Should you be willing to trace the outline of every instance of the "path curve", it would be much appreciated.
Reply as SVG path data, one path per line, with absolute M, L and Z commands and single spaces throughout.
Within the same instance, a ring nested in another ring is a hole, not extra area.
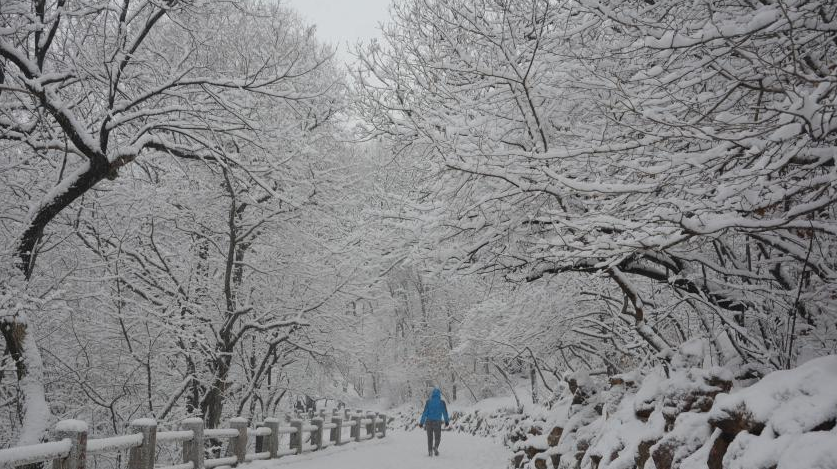
M 428 457 L 426 451 L 426 437 L 423 431 L 394 431 L 390 430 L 385 439 L 376 440 L 360 443 L 353 443 L 337 448 L 328 448 L 319 452 L 308 453 L 300 456 L 289 456 L 274 460 L 253 462 L 238 467 L 245 469 L 399 469 L 505 469 L 511 456 L 509 450 L 495 440 L 451 432 L 443 432 L 439 457 Z

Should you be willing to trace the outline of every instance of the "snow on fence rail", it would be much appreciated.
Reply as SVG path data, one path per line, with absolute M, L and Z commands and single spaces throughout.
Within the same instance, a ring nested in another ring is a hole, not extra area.
M 220 466 L 233 466 L 254 460 L 269 459 L 323 449 L 329 446 L 386 437 L 386 415 L 369 412 L 335 411 L 330 416 L 321 411 L 316 417 L 312 412 L 307 422 L 298 415 L 287 418 L 285 424 L 278 419 L 270 418 L 250 429 L 247 419 L 239 417 L 230 420 L 229 428 L 205 429 L 203 421 L 198 418 L 183 419 L 179 430 L 158 432 L 155 419 L 138 419 L 131 422 L 131 434 L 98 439 L 88 439 L 86 422 L 75 420 L 65 420 L 58 423 L 53 430 L 54 441 L 0 450 L 0 468 L 14 467 L 35 463 L 53 461 L 53 469 L 84 469 L 87 455 L 124 450 L 128 450 L 128 469 L 208 469 Z M 158 443 L 182 444 L 182 464 L 154 468 Z M 226 455 L 220 458 L 204 459 L 206 440 L 229 439 Z M 289 448 L 280 448 L 280 435 L 289 434 Z M 248 440 L 255 437 L 255 453 L 247 453 Z M 344 439 L 343 430 L 350 427 L 350 439 Z

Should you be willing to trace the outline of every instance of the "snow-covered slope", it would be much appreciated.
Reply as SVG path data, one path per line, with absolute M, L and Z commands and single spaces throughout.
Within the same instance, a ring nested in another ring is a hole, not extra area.
M 577 383 L 543 418 L 524 420 L 512 432 L 524 436 L 512 445 L 516 453 L 511 464 L 517 467 L 534 468 L 626 469 L 630 468 L 651 469 L 833 469 L 837 468 L 837 356 L 827 356 L 812 360 L 792 370 L 774 372 L 757 381 L 736 379 L 729 370 L 722 368 L 698 368 L 681 361 L 682 368 L 671 367 L 667 376 L 661 368 L 645 374 L 636 373 L 611 378 L 607 386 L 598 386 L 590 381 Z

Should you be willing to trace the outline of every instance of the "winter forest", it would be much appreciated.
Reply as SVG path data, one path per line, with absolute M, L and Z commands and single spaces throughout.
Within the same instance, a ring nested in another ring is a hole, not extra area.
M 418 419 L 432 387 L 440 388 L 451 414 L 451 430 L 441 438 L 445 454 L 455 453 L 453 433 L 489 439 L 501 456 L 491 468 L 837 469 L 837 4 L 828 0 L 394 0 L 377 39 L 354 43 L 346 58 L 286 2 L 263 0 L 0 0 L 0 449 L 47 442 L 58 420 L 84 420 L 92 438 L 126 434 L 133 419 L 152 418 L 168 429 L 197 416 L 208 429 L 225 427 L 233 416 L 259 422 L 300 409 L 347 407 L 386 411 L 390 427 L 414 436 L 415 452 L 428 463 Z M 87 457 L 87 467 L 125 468 L 125 455 Z

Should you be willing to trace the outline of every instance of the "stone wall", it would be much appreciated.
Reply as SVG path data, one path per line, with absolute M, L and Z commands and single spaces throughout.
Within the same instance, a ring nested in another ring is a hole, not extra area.
M 793 370 L 773 372 L 761 379 L 749 369 L 741 367 L 736 375 L 726 368 L 703 368 L 688 357 L 673 361 L 669 369 L 658 368 L 643 374 L 638 372 L 596 380 L 582 375 L 569 377 L 570 386 L 543 419 L 523 418 L 507 435 L 514 453 L 510 465 L 515 468 L 606 469 L 712 469 L 729 468 L 752 469 L 837 469 L 837 355 L 813 360 Z

